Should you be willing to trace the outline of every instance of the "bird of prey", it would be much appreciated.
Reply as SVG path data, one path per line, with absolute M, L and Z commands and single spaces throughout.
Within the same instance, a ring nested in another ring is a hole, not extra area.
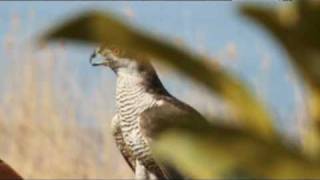
M 101 46 L 91 55 L 90 62 L 93 66 L 105 66 L 110 68 L 117 75 L 116 90 L 116 102 L 117 112 L 111 123 L 113 135 L 118 148 L 130 167 L 134 171 L 136 179 L 181 179 L 184 177 L 171 166 L 156 162 L 151 151 L 150 144 L 157 138 L 157 134 L 162 131 L 169 128 L 175 124 L 188 120 L 201 122 L 205 121 L 203 117 L 195 110 L 190 106 L 180 101 L 169 93 L 164 87 L 159 79 L 155 70 L 149 60 L 143 55 L 135 53 L 130 53 L 113 46 Z
M 10 166 L 0 159 L 0 180 L 23 180 L 23 179 L 18 173 L 13 170 Z

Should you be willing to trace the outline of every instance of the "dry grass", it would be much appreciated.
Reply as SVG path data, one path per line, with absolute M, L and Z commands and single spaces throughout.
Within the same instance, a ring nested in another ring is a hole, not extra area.
M 102 86 L 93 90 L 89 95 L 84 95 L 76 77 L 74 68 L 66 63 L 67 54 L 62 47 L 52 50 L 45 48 L 39 52 L 34 50 L 29 46 L 20 47 L 13 34 L 8 34 L 3 41 L 4 47 L 1 62 L 1 75 L 0 112 L 0 157 L 13 167 L 25 178 L 127 178 L 133 176 L 116 148 L 108 130 L 111 112 L 108 108 L 110 101 L 105 100 L 109 98 L 102 91 L 109 91 Z M 90 121 L 91 126 L 86 125 L 86 121 Z

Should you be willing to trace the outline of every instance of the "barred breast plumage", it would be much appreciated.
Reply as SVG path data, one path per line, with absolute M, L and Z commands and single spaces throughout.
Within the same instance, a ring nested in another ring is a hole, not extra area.
M 156 105 L 157 100 L 153 96 L 153 95 L 147 92 L 144 86 L 141 85 L 139 81 L 141 81 L 139 78 L 122 75 L 118 76 L 116 90 L 116 94 L 117 114 L 120 121 L 120 124 L 123 135 L 123 138 L 128 147 L 137 160 L 141 161 L 141 163 L 156 174 L 159 174 L 160 171 L 152 157 L 151 152 L 149 145 L 147 141 L 143 136 L 141 132 L 140 126 L 139 119 L 140 114 L 147 109 L 152 107 Z
M 90 61 L 94 66 L 101 65 L 108 66 L 114 71 L 117 76 L 116 95 L 117 113 L 112 121 L 112 132 L 117 145 L 123 156 L 134 172 L 136 179 L 182 179 L 183 177 L 175 168 L 170 165 L 163 162 L 160 163 L 155 160 L 151 151 L 150 143 L 156 138 L 158 133 L 172 126 L 172 125 L 196 120 L 200 122 L 204 120 L 200 114 L 191 107 L 175 98 L 167 92 L 158 77 L 151 63 L 147 60 L 141 61 L 145 56 L 137 56 L 124 52 L 112 47 L 104 47 L 97 50 L 92 56 Z M 93 61 L 99 55 L 101 54 L 100 61 Z

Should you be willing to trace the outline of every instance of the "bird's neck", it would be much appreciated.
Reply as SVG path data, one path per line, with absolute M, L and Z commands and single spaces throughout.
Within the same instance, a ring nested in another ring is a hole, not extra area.
M 142 109 L 153 106 L 155 102 L 165 96 L 171 96 L 166 90 L 163 86 L 158 77 L 156 73 L 145 74 L 141 75 L 124 74 L 118 73 L 117 77 L 116 94 L 116 100 L 119 111 L 121 108 L 129 105 L 134 109 L 139 106 L 141 110 Z
M 155 104 L 157 100 L 153 94 L 149 93 L 147 87 L 143 85 L 143 81 L 145 80 L 137 76 L 128 75 L 122 74 L 118 74 L 117 80 L 116 91 L 116 100 L 117 110 L 120 116 L 126 116 L 127 113 L 130 112 L 130 119 L 129 116 L 127 118 L 128 122 L 133 122 L 135 117 L 140 113 L 146 109 L 151 107 Z
M 126 73 L 117 73 L 117 88 L 121 88 L 123 87 L 132 89 L 130 88 L 133 88 L 140 87 L 142 82 L 143 82 L 143 78 L 137 75 L 134 75 Z
M 151 72 L 142 74 L 123 73 L 119 72 L 117 74 L 117 93 L 121 90 L 126 89 L 129 91 L 135 91 L 139 90 L 140 93 L 144 93 L 154 95 L 166 96 L 170 96 L 170 95 L 164 87 L 157 75 L 155 71 Z

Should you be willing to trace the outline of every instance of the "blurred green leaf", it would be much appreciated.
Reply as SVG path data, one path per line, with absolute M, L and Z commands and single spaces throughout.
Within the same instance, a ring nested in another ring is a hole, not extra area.
M 227 178 L 250 178 L 254 179 L 265 178 L 277 179 L 282 178 L 320 178 L 320 166 L 319 162 L 313 162 L 305 159 L 292 144 L 291 148 L 282 144 L 279 139 L 273 142 L 268 141 L 258 138 L 251 134 L 237 129 L 233 129 L 221 126 L 213 126 L 209 128 L 207 127 L 201 129 L 187 128 L 174 128 L 164 132 L 153 144 L 153 151 L 158 160 L 172 164 L 181 172 L 185 175 L 195 179 L 211 179 L 216 178 L 220 179 Z
M 298 70 L 300 70 L 308 82 L 314 86 L 320 88 L 320 34 L 319 36 L 320 28 L 320 3 L 312 3 L 312 1 L 305 0 L 303 1 L 297 1 L 297 3 L 291 3 L 291 6 L 286 6 L 279 8 L 271 8 L 246 5 L 242 9 L 243 13 L 257 22 L 262 25 L 272 33 L 286 49 L 291 57 L 292 62 Z
M 252 131 L 267 138 L 273 137 L 275 133 L 270 115 L 265 109 L 264 105 L 258 100 L 252 94 L 244 84 L 221 68 L 216 68 L 212 65 L 205 63 L 206 59 L 204 57 L 196 55 L 174 45 L 162 39 L 154 37 L 144 32 L 139 31 L 114 18 L 109 14 L 104 14 L 97 12 L 88 12 L 53 29 L 44 36 L 41 40 L 50 41 L 61 39 L 86 43 L 105 44 L 114 45 L 128 51 L 142 52 L 174 67 L 186 75 L 198 81 L 226 99 L 236 111 L 238 116 L 242 121 L 243 125 Z
M 309 144 L 312 148 L 305 147 L 312 153 L 310 154 L 320 153 L 320 34 L 319 36 L 320 28 L 320 5 L 319 1 L 309 0 L 303 0 L 290 3 L 290 6 L 285 6 L 276 8 L 252 6 L 248 5 L 242 8 L 243 13 L 257 22 L 270 31 L 285 48 L 291 57 L 290 60 L 294 66 L 306 81 L 310 88 L 310 95 L 308 98 L 308 104 L 314 127 L 312 127 L 316 132 L 309 131 L 311 134 L 306 136 L 306 138 L 312 138 L 312 140 L 305 140 L 313 143 Z

